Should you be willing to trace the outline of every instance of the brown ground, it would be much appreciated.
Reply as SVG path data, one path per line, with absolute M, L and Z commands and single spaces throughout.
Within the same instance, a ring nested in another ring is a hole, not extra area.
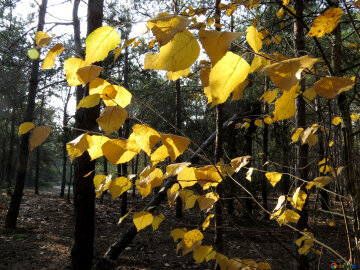
M 70 253 L 72 242 L 73 218 L 73 207 L 63 199 L 58 198 L 55 193 L 44 193 L 40 196 L 35 196 L 29 192 L 25 192 L 18 221 L 18 228 L 14 230 L 3 230 L 4 221 L 8 205 L 8 199 L 5 193 L 0 194 L 0 270 L 61 269 L 70 269 Z M 169 234 L 172 229 L 184 227 L 193 228 L 200 224 L 200 216 L 196 205 L 195 210 L 188 210 L 184 212 L 184 218 L 178 219 L 174 217 L 174 209 L 164 205 L 156 211 L 156 214 L 163 213 L 166 217 L 165 221 L 161 224 L 158 231 L 153 232 L 151 226 L 141 231 L 121 255 L 117 262 L 117 269 L 214 269 L 213 261 L 208 263 L 196 264 L 191 253 L 182 257 L 175 253 L 176 245 Z M 289 254 L 276 242 L 275 238 L 282 242 L 290 251 L 294 251 L 293 239 L 295 235 L 285 226 L 279 227 L 276 222 L 260 221 L 272 235 L 272 236 L 262 227 L 244 218 L 236 217 L 233 223 L 229 223 L 228 218 L 224 225 L 225 255 L 242 259 L 252 258 L 258 262 L 263 260 L 259 254 L 268 260 L 273 269 L 292 269 L 293 262 Z M 117 225 L 119 218 L 120 200 L 112 202 L 110 198 L 105 198 L 104 204 L 96 204 L 96 213 L 95 261 L 102 256 L 112 242 L 120 236 L 131 225 L 131 217 L 127 218 L 121 225 Z M 310 224 L 313 231 L 315 226 L 315 237 L 333 248 L 343 256 L 347 257 L 346 239 L 341 217 L 333 219 L 329 215 L 317 212 L 314 220 L 314 212 L 310 212 Z M 322 248 L 322 256 L 311 254 L 311 269 L 330 269 L 328 264 L 340 261 L 328 251 Z M 211 245 L 214 234 L 213 221 L 205 233 L 204 245 Z M 129 206 L 141 209 L 146 202 L 130 197 Z M 330 220 L 335 220 L 336 227 L 327 226 Z M 261 217 L 260 212 L 256 216 Z

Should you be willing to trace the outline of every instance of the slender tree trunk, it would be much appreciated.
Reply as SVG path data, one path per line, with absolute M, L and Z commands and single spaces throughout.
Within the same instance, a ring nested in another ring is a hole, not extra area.
M 90 155 L 86 152 L 75 160 L 75 172 L 74 211 L 75 220 L 74 241 L 71 254 L 72 260 L 71 268 L 75 270 L 86 270 L 92 268 L 93 252 L 95 217 L 95 195 L 93 179 L 94 171 L 89 176 L 88 173 L 95 170 L 95 161 L 91 161 Z M 97 129 L 96 119 L 98 119 L 100 107 L 98 105 L 92 108 L 77 110 L 75 117 L 76 119 L 76 126 L 81 129 L 93 131 Z M 88 35 L 102 25 L 103 11 L 103 0 L 89 0 L 88 5 L 88 16 L 87 20 L 88 24 Z M 81 97 L 80 88 L 77 88 L 77 98 Z M 84 93 L 88 95 L 89 90 L 86 86 Z M 72 13 L 77 15 L 77 9 Z M 81 44 L 77 44 L 78 49 Z M 75 10 L 75 2 L 74 7 Z
M 263 164 L 265 164 L 268 158 L 268 125 L 264 123 L 263 136 L 263 146 L 262 144 L 263 149 L 262 150 L 264 154 L 263 159 Z M 261 181 L 262 187 L 262 202 L 264 209 L 268 210 L 268 191 L 267 189 L 268 181 L 264 174 L 262 178 L 262 183 Z M 269 88 L 269 77 L 265 75 L 265 89 L 263 90 L 267 91 Z M 268 103 L 264 101 L 264 108 L 263 110 L 265 115 L 268 114 L 269 108 L 269 107 Z M 264 214 L 264 219 L 268 220 L 269 219 L 269 215 L 266 211 Z M 264 172 L 265 171 L 267 170 L 267 166 L 266 164 L 263 168 Z
M 12 178 L 13 172 L 12 174 L 13 162 L 14 145 L 15 137 L 15 120 L 16 116 L 15 107 L 14 105 L 12 109 L 11 119 L 10 138 L 9 146 L 9 150 L 8 155 L 6 159 L 7 160 L 6 165 L 6 183 L 7 193 L 10 194 L 11 194 L 11 186 Z M 5 146 L 4 149 L 5 151 Z
M 132 173 L 137 175 L 138 171 L 139 155 L 136 155 L 134 170 Z M 132 180 L 132 197 L 135 197 L 136 195 L 136 186 L 135 184 L 136 178 L 135 176 Z
M 73 176 L 73 166 L 71 163 L 70 165 L 69 180 L 68 185 L 67 200 L 68 203 L 70 203 L 70 194 L 72 182 Z
M 8 134 L 8 125 L 7 120 L 6 118 L 4 122 L 5 130 L 3 139 L 2 148 L 2 152 L 1 165 L 0 163 L 1 168 L 1 172 L 0 176 L 3 182 L 4 180 L 5 182 L 5 183 L 2 183 L 3 186 L 6 187 L 6 162 L 7 158 L 6 151 L 7 140 Z
M 63 133 L 62 150 L 63 154 L 62 159 L 63 166 L 62 171 L 62 178 L 60 195 L 59 196 L 63 198 L 64 197 L 65 189 L 67 174 L 67 154 L 66 145 L 68 138 L 68 131 L 67 127 L 68 121 L 67 108 L 68 104 L 71 94 L 71 88 L 69 87 L 66 98 L 64 106 L 63 117 Z
M 16 224 L 22 197 L 23 192 L 29 153 L 29 133 L 27 133 L 23 135 L 22 134 L 21 139 L 18 164 L 16 175 L 16 182 L 9 209 L 6 218 L 5 223 L 5 227 L 10 228 L 16 227 Z M 32 62 L 31 75 L 29 85 L 29 90 L 27 103 L 27 107 L 23 123 L 24 122 L 32 122 L 33 118 L 35 105 L 36 91 L 38 84 L 39 60 L 35 60 Z M 47 6 L 47 0 L 42 0 L 39 12 L 39 20 L 38 24 L 37 31 L 42 31 L 44 27 L 46 10 Z
M 35 188 L 34 190 L 36 195 L 39 195 L 39 180 L 40 164 L 41 160 L 40 158 L 41 146 L 38 146 L 36 150 L 36 157 L 35 176 Z M 39 125 L 40 127 L 43 123 L 43 109 L 45 98 L 43 94 L 41 101 L 40 110 L 39 114 L 40 114 L 39 121 Z
M 215 164 L 220 161 L 223 155 L 223 125 L 224 119 L 223 112 L 223 104 L 216 105 L 216 127 L 215 150 Z M 215 205 L 215 237 L 214 241 L 217 251 L 222 252 L 224 247 L 223 240 L 223 228 L 222 230 L 223 217 L 221 201 L 219 199 Z M 220 25 L 220 14 L 221 14 L 219 6 L 222 0 L 215 0 L 215 10 L 216 18 L 215 23 Z M 223 187 L 224 183 L 222 182 L 217 186 L 216 190 L 219 195 L 220 199 L 223 197 Z M 217 32 L 221 30 L 220 28 L 216 28 Z
M 307 181 L 308 175 L 308 170 L 307 166 L 308 162 L 308 145 L 306 144 L 301 145 L 299 143 L 297 146 L 297 165 L 296 163 L 297 171 L 297 177 Z M 295 20 L 294 26 L 295 44 L 295 53 L 297 57 L 301 56 L 304 52 L 305 46 L 303 24 L 299 21 Z M 305 129 L 306 125 L 306 113 L 305 115 L 306 103 L 302 96 L 296 97 L 296 128 L 300 128 L 300 127 Z M 307 226 L 308 219 L 308 215 L 305 203 L 298 222 L 296 226 L 297 230 L 303 231 Z M 299 255 L 299 261 L 295 261 L 295 270 L 305 270 L 309 269 L 309 263 L 307 259 L 306 255 Z M 303 16 L 304 4 L 303 0 L 295 0 L 295 9 L 297 17 L 303 22 Z M 303 92 L 304 88 L 304 80 L 300 82 L 301 89 Z M 301 236 L 300 234 L 296 233 L 294 241 Z M 307 192 L 304 185 L 302 185 L 302 191 Z

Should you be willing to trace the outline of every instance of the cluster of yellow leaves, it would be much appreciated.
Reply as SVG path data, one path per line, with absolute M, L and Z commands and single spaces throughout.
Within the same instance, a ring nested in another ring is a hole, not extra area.
M 150 212 L 146 211 L 142 211 L 134 213 L 133 218 L 133 222 L 137 230 L 138 231 L 139 231 L 150 225 L 152 225 L 153 229 L 153 231 L 157 230 L 159 226 L 163 221 L 165 218 L 164 214 L 163 216 L 162 214 L 154 217 Z
M 311 147 L 317 143 L 318 142 L 318 138 L 316 134 L 315 134 L 319 128 L 317 124 L 315 124 L 309 127 L 304 130 L 304 128 L 298 128 L 292 136 L 291 138 L 293 143 L 297 142 L 300 138 L 301 145 L 308 144 L 309 147 Z
M 30 151 L 44 143 L 52 131 L 51 127 L 45 126 L 38 126 L 32 131 L 32 135 L 30 139 Z M 31 122 L 24 122 L 19 126 L 18 135 L 23 135 L 27 133 L 34 128 L 34 124 Z

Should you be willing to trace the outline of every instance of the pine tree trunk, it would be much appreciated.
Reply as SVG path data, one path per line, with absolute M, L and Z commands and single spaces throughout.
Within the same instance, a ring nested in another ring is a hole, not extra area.
M 72 258 L 71 266 L 73 270 L 86 270 L 92 268 L 93 252 L 95 217 L 95 190 L 93 181 L 94 171 L 89 176 L 88 173 L 95 170 L 95 161 L 91 161 L 90 155 L 86 152 L 74 161 L 75 168 L 75 174 L 74 179 L 75 183 L 74 198 L 74 214 L 75 218 L 74 241 L 71 254 Z M 77 110 L 75 117 L 77 128 L 93 131 L 97 130 L 97 126 L 96 119 L 98 119 L 100 107 L 98 105 L 92 108 Z M 88 27 L 87 33 L 88 35 L 102 25 L 103 11 L 103 0 L 89 0 L 88 5 L 88 19 L 87 17 Z M 83 94 L 88 95 L 89 90 L 86 86 L 84 92 L 80 93 L 81 89 L 77 87 L 77 100 Z M 78 43 L 77 48 L 82 47 Z M 77 15 L 77 11 L 72 13 Z
M 15 228 L 19 212 L 26 177 L 26 173 L 28 161 L 29 151 L 29 132 L 21 136 L 21 140 L 16 175 L 16 181 L 14 191 L 11 200 L 10 206 L 6 217 L 5 224 L 6 228 Z M 39 60 L 33 60 L 32 64 L 31 73 L 29 84 L 29 90 L 27 103 L 27 107 L 25 115 L 23 122 L 32 122 L 33 118 L 35 105 L 36 91 L 38 84 Z M 42 0 L 39 12 L 39 19 L 38 24 L 37 31 L 42 31 L 44 27 L 46 10 L 47 6 L 47 0 Z

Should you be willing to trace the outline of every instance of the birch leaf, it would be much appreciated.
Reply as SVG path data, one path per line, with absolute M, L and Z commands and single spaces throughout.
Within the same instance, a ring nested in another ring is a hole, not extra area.
M 190 231 L 189 231 L 184 234 L 183 239 L 184 243 L 187 248 L 191 248 L 195 242 L 199 241 L 203 239 L 203 235 L 199 230 L 195 229 Z
M 326 77 L 314 83 L 313 88 L 317 94 L 325 98 L 333 98 L 337 95 L 345 91 L 352 89 L 354 85 L 355 79 L 354 77 L 350 78 L 340 77 Z
M 161 138 L 159 133 L 155 130 L 150 127 L 149 126 L 136 124 L 133 127 L 134 136 L 138 146 L 142 149 L 150 156 L 151 152 L 152 149 L 155 145 Z
M 93 31 L 86 39 L 86 56 L 85 60 L 88 65 L 95 62 L 100 61 L 106 58 L 109 52 L 114 49 L 119 45 L 120 41 L 120 37 L 115 29 L 109 26 L 102 26 Z
M 112 197 L 112 200 L 114 200 L 125 192 L 131 188 L 131 180 L 125 177 L 119 177 L 113 180 L 112 181 L 109 187 L 110 192 Z
M 80 108 L 88 108 L 93 107 L 99 104 L 100 100 L 100 95 L 98 94 L 92 94 L 94 95 L 89 95 L 80 100 L 79 104 L 77 105 L 76 110 L 78 110 Z
M 119 129 L 125 121 L 128 115 L 125 109 L 122 108 L 117 106 L 108 106 L 110 107 L 105 107 L 100 117 L 96 119 L 96 121 L 99 125 L 105 132 L 106 134 L 110 134 Z
M 275 187 L 276 184 L 281 180 L 282 174 L 277 172 L 267 172 L 265 175 L 266 177 L 269 181 L 272 186 Z
M 73 161 L 75 158 L 81 156 L 85 151 L 93 146 L 93 143 L 92 136 L 91 136 L 87 134 L 82 134 L 72 141 L 66 144 L 66 148 L 71 160 Z
M 133 217 L 133 221 L 137 229 L 138 232 L 151 224 L 152 224 L 153 220 L 153 216 L 150 212 L 144 211 L 140 211 L 142 212 L 138 212 L 134 213 Z
M 99 76 L 103 69 L 102 67 L 94 65 L 90 65 L 92 66 L 87 66 L 81 67 L 78 69 L 76 73 L 81 84 L 85 84 L 93 80 Z
M 169 134 L 160 134 L 161 139 L 163 143 L 167 148 L 170 157 L 172 162 L 174 162 L 176 158 L 184 152 L 188 147 L 190 143 L 190 139 L 180 136 Z
M 66 59 L 64 62 L 64 69 L 66 76 L 67 81 L 69 86 L 75 86 L 83 84 L 83 82 L 82 80 L 77 73 L 77 72 L 80 68 L 85 66 L 85 62 L 81 59 L 72 57 L 73 58 Z
M 248 43 L 254 51 L 256 53 L 258 53 L 262 47 L 262 41 L 260 33 L 258 32 L 254 26 L 251 26 L 247 28 L 246 33 L 247 31 L 246 38 L 246 39 Z
M 201 246 L 199 247 L 193 251 L 193 257 L 197 264 L 204 262 L 206 256 L 212 251 L 212 247 L 210 246 Z
M 47 54 L 43 61 L 42 66 L 42 70 L 44 70 L 48 68 L 50 68 L 54 66 L 56 56 L 62 52 L 63 52 L 64 48 L 62 44 L 58 43 L 52 48 L 50 50 Z
M 50 127 L 46 126 L 41 126 L 37 127 L 33 130 L 31 139 L 30 140 L 30 151 L 39 146 L 46 140 L 52 131 L 52 130 Z
M 102 145 L 102 150 L 103 154 L 111 163 L 113 165 L 124 163 L 129 161 L 138 153 L 127 149 L 126 142 L 126 141 L 119 139 L 110 139 Z
M 162 213 L 161 215 L 155 216 L 152 223 L 153 231 L 156 231 L 161 223 L 162 223 L 165 218 L 165 217 Z
M 102 148 L 103 144 L 107 142 L 109 139 L 109 138 L 105 136 L 93 135 L 91 137 L 93 142 L 92 145 L 87 148 L 87 150 L 92 160 L 96 159 L 102 156 L 103 156 Z
M 333 9 L 329 9 L 323 14 L 321 14 L 315 19 L 309 32 L 307 35 L 309 36 L 316 37 L 321 37 L 325 34 L 329 34 L 330 33 L 336 28 L 339 23 L 341 19 L 342 13 L 342 9 L 340 8 L 331 8 Z
M 28 132 L 32 129 L 34 128 L 34 124 L 31 122 L 25 122 L 23 123 L 19 126 L 19 128 L 18 135 L 22 135 L 27 133 Z

